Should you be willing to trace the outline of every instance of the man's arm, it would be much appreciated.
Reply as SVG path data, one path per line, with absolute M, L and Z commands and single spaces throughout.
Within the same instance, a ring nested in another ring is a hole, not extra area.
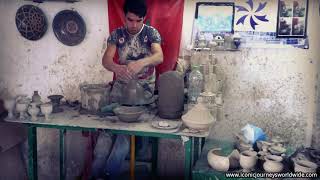
M 115 54 L 116 50 L 116 45 L 109 43 L 108 42 L 107 48 L 102 59 L 102 64 L 106 69 L 115 73 L 116 74 L 116 78 L 118 78 L 121 80 L 127 81 L 131 79 L 132 77 L 129 71 L 128 70 L 126 65 L 121 65 L 114 63 L 113 58 Z
M 162 63 L 163 61 L 163 54 L 162 49 L 159 43 L 152 43 L 151 46 L 151 51 L 152 55 L 151 56 L 140 59 L 137 61 L 131 62 L 128 66 L 129 70 L 133 72 L 134 74 L 138 74 L 144 67 L 151 66 L 155 66 Z

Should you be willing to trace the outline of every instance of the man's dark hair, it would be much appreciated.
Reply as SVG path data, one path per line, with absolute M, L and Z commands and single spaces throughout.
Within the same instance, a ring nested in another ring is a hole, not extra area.
M 144 17 L 146 16 L 147 8 L 145 0 L 126 0 L 123 7 L 123 12 L 124 10 L 125 15 L 129 12 L 133 13 L 139 17 L 142 18 L 140 17 Z

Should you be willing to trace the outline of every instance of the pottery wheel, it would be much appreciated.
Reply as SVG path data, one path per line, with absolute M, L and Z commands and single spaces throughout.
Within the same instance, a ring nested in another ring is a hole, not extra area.
M 30 40 L 37 40 L 41 38 L 45 33 L 47 29 L 47 21 L 45 16 L 42 10 L 39 8 L 35 6 L 31 5 L 22 5 L 17 11 L 15 19 L 17 28 L 21 35 L 27 39 Z
M 58 13 L 54 18 L 52 27 L 55 35 L 58 40 L 64 44 L 70 46 L 74 46 L 82 42 L 85 36 L 86 32 L 86 26 L 84 21 L 77 11 L 70 10 L 63 10 Z

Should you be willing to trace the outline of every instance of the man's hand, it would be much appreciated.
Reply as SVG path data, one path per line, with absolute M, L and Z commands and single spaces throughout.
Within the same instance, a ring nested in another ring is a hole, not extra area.
M 115 75 L 116 73 L 116 78 L 122 81 L 127 82 L 132 79 L 134 75 L 133 74 L 128 68 L 127 65 L 117 65 L 114 70 Z
M 128 64 L 128 68 L 131 73 L 134 73 L 131 75 L 136 75 L 140 72 L 142 71 L 142 70 L 145 66 L 144 62 L 142 61 L 144 60 L 138 60 L 136 61 L 132 61 Z

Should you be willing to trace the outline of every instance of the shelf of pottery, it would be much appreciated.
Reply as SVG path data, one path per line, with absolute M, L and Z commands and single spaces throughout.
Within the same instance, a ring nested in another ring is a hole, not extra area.
M 210 111 L 213 117 L 218 121 L 222 120 L 223 116 L 223 88 L 224 76 L 223 72 L 221 68 L 218 64 L 218 59 L 212 51 L 208 51 L 188 50 L 185 49 L 183 55 L 184 59 L 183 60 L 184 63 L 188 64 L 190 69 L 194 69 L 195 66 L 200 68 L 196 68 L 201 72 L 202 76 L 201 93 L 200 91 L 199 97 L 202 97 L 203 101 L 206 106 Z M 186 73 L 186 80 L 190 74 Z M 187 89 L 190 84 L 187 80 Z M 188 98 L 190 98 L 190 95 L 188 91 Z M 179 69 L 179 62 L 177 67 Z M 188 106 L 191 105 L 189 101 Z
M 38 91 L 34 91 L 32 98 L 28 98 L 27 95 L 19 95 L 15 97 L 8 97 L 4 99 L 4 105 L 8 112 L 8 116 L 7 119 L 9 120 L 13 119 L 14 120 L 20 120 L 25 121 L 23 120 L 40 121 L 49 121 L 51 113 L 53 113 L 54 107 L 54 103 L 53 96 L 48 97 L 51 101 L 52 102 L 48 102 L 42 103 L 40 95 L 39 96 Z M 59 102 L 61 98 L 59 96 Z

